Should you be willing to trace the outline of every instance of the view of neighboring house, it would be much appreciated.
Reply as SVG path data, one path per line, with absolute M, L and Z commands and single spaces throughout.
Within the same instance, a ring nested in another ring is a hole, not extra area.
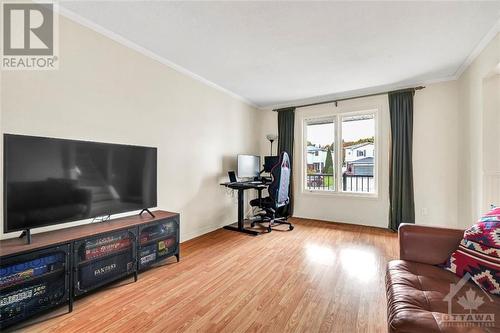
M 370 142 L 363 143 L 350 146 L 344 148 L 346 166 L 345 173 L 348 175 L 354 175 L 373 176 L 374 166 L 374 143 Z
M 322 173 L 325 165 L 327 150 L 326 148 L 314 146 L 307 146 L 307 162 L 308 172 L 313 173 Z
M 373 175 L 374 161 L 374 154 L 375 148 L 373 142 L 367 142 L 344 147 L 344 157 L 345 165 L 343 169 L 343 172 L 348 175 L 360 175 L 369 176 Z M 327 153 L 327 148 L 319 146 L 309 145 L 307 148 L 307 164 L 309 173 L 324 173 L 324 169 Z
M 367 176 L 373 176 L 374 168 L 374 158 L 372 157 L 366 157 L 350 162 L 347 163 L 347 166 L 345 172 L 346 175 Z
M 345 162 L 347 163 L 361 159 L 367 157 L 374 157 L 374 143 L 370 142 L 367 142 L 363 143 L 357 144 L 350 146 L 344 148 L 345 154 Z

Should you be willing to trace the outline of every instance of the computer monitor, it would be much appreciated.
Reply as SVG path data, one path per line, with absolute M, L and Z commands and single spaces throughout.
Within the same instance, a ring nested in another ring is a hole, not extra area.
M 260 170 L 260 156 L 248 155 L 238 155 L 238 177 L 242 178 L 246 178 L 255 177 L 259 176 Z
M 279 156 L 265 156 L 264 159 L 264 172 L 269 173 L 270 173 L 272 169 L 279 161 Z

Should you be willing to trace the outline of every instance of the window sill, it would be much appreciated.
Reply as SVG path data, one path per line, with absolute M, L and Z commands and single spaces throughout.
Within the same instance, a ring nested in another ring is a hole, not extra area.
M 331 191 L 313 190 L 302 190 L 301 194 L 304 195 L 329 197 L 329 196 L 345 198 L 360 199 L 370 199 L 375 200 L 379 199 L 379 197 L 378 193 L 366 193 L 344 192 Z

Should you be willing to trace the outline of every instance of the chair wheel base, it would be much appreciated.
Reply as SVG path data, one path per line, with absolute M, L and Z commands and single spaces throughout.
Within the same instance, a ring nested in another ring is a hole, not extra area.
M 294 229 L 294 226 L 292 225 L 290 225 L 289 228 L 290 231 Z
M 270 233 L 272 230 L 273 229 L 269 226 L 267 229 L 268 232 Z

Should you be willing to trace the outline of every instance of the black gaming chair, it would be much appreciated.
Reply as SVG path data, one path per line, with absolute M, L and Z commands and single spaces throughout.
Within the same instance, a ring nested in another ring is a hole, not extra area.
M 289 230 L 293 230 L 293 225 L 287 221 L 288 217 L 290 178 L 291 176 L 290 161 L 288 153 L 282 151 L 278 162 L 271 170 L 272 181 L 268 187 L 269 197 L 261 199 L 255 199 L 250 201 L 250 205 L 253 207 L 258 207 L 262 209 L 260 216 L 261 218 L 258 223 L 268 222 L 267 230 L 271 232 L 274 225 L 286 224 L 289 226 Z M 255 224 L 257 222 L 252 222 L 252 228 Z

